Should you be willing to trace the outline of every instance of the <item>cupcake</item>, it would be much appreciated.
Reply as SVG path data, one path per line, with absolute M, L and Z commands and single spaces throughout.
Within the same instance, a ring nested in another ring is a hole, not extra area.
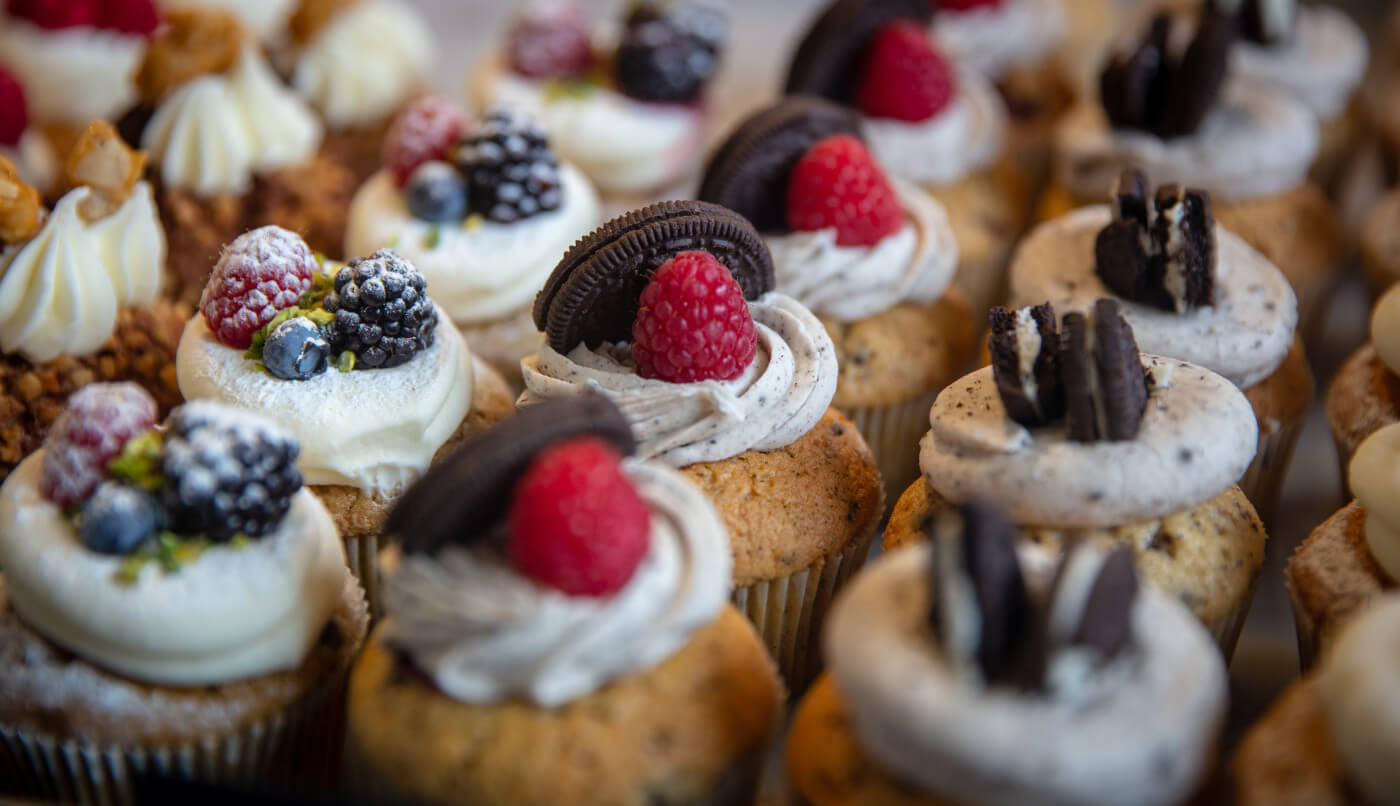
M 1067 313 L 1058 328 L 1049 304 L 1016 311 L 994 310 L 991 338 L 992 364 L 944 388 L 930 412 L 931 429 L 920 444 L 922 476 L 898 500 L 884 535 L 885 550 L 926 541 L 938 514 L 970 501 L 987 501 L 1005 509 L 1023 539 L 1057 548 L 1075 536 L 1132 549 L 1147 580 L 1188 607 L 1215 637 L 1228 660 L 1242 627 L 1264 559 L 1266 532 L 1248 499 L 1235 484 L 1255 456 L 1258 429 L 1248 401 L 1231 381 L 1185 361 L 1140 353 L 1116 300 L 1100 299 L 1089 311 Z
M 880 2 L 876 0 L 839 0 L 830 4 L 809 28 L 790 63 L 786 92 L 814 94 L 860 110 L 864 136 L 877 160 L 900 178 L 922 186 L 947 209 L 960 256 L 955 283 L 969 298 L 978 316 L 1002 300 L 1005 290 L 1005 270 L 1013 242 L 1025 224 L 1031 202 L 1026 174 L 1006 152 L 1007 111 L 991 80 L 971 69 L 958 69 L 935 45 L 929 31 L 930 4 Z
M 1343 633 L 1319 670 L 1292 685 L 1246 736 L 1233 759 L 1234 803 L 1240 806 L 1335 806 L 1358 803 L 1394 805 L 1400 788 L 1395 759 L 1400 756 L 1400 722 L 1395 709 L 1400 683 L 1395 674 L 1394 649 L 1400 641 L 1400 596 L 1390 595 L 1382 598 Z
M 145 155 L 130 151 L 107 123 L 92 123 L 69 155 L 63 180 L 70 188 L 50 211 L 43 207 L 37 190 L 21 181 L 12 163 L 0 155 L 0 388 L 0 480 L 39 446 L 70 395 L 94 381 L 133 381 L 146 388 L 164 413 L 181 400 L 175 380 L 174 355 L 186 309 L 159 299 L 166 243 L 149 184 L 139 180 Z
M 1021 307 L 1048 301 L 1059 311 L 1087 311 L 1103 296 L 1117 299 L 1142 351 L 1180 359 L 1222 375 L 1239 387 L 1254 408 L 1260 434 L 1257 455 L 1239 485 L 1267 524 L 1276 505 L 1292 452 L 1312 401 L 1313 381 L 1296 329 L 1298 304 L 1286 278 L 1261 253 L 1215 222 L 1209 192 L 1165 184 L 1153 192 L 1142 173 L 1130 168 L 1119 178 L 1109 206 L 1095 206 L 1073 211 L 1039 226 L 1019 246 L 1010 271 L 1010 306 Z
M 1162 806 L 1191 803 L 1211 772 L 1228 701 L 1226 666 L 1193 616 L 1171 596 L 1139 581 L 1131 550 L 1122 546 L 1111 552 L 1089 541 L 1076 542 L 1058 564 L 1038 546 L 1015 547 L 1014 528 L 989 506 L 947 508 L 933 519 L 933 542 L 887 555 L 856 579 L 836 603 L 823 642 L 831 671 L 817 682 L 794 714 L 787 750 L 788 775 L 802 802 L 816 806 L 974 803 L 989 806 Z
M 352 672 L 348 730 L 354 770 L 365 786 L 412 802 L 428 804 L 695 804 L 752 802 L 765 753 L 782 715 L 782 686 L 755 630 L 726 600 L 730 584 L 730 558 L 723 522 L 703 493 L 663 463 L 638 459 L 626 420 L 604 399 L 547 401 L 470 440 L 408 492 L 390 522 L 404 540 L 402 558 L 384 580 L 389 611 Z
M 479 113 L 500 105 L 526 114 L 544 127 L 561 157 L 584 172 L 598 188 L 610 210 L 620 212 L 656 199 L 683 195 L 674 188 L 689 181 L 701 158 L 707 119 L 706 94 L 719 65 L 728 29 L 723 14 L 706 2 L 645 0 L 634 4 L 616 29 L 593 36 L 582 12 L 571 0 L 537 0 L 525 3 L 506 36 L 505 44 L 476 66 L 469 80 L 471 97 Z
M 53 143 L 30 118 L 24 89 L 15 75 L 0 62 L 0 117 L 0 155 L 12 165 L 20 180 L 33 187 L 45 198 L 57 188 L 60 165 L 59 155 Z
M 1285 584 L 1293 605 L 1302 668 L 1306 669 L 1329 649 L 1345 625 L 1369 602 L 1395 586 L 1400 577 L 1400 511 L 1396 510 L 1395 466 L 1400 452 L 1400 425 L 1392 424 L 1379 429 L 1360 444 L 1348 467 L 1349 484 L 1356 498 L 1315 529 L 1294 551 L 1285 568 Z
M 395 123 L 386 142 L 384 165 L 353 197 L 346 230 L 345 255 L 361 255 L 387 246 L 413 262 L 424 274 L 450 321 L 461 330 L 472 350 L 518 385 L 521 359 L 537 351 L 540 341 L 529 306 L 567 247 L 600 223 L 599 200 L 590 182 L 575 166 L 557 160 L 547 136 L 534 124 L 505 110 L 497 110 L 473 127 L 459 108 L 444 99 L 426 96 L 412 104 Z
M 302 445 L 297 464 L 311 491 L 326 505 L 344 542 L 351 567 L 367 591 L 373 612 L 379 613 L 375 561 L 388 510 L 446 446 L 511 413 L 511 396 L 501 377 L 473 356 L 455 329 L 437 326 L 443 314 L 429 297 L 423 276 L 407 261 L 387 249 L 342 265 L 320 266 L 303 240 L 293 233 L 270 225 L 238 236 L 222 253 L 201 300 L 201 312 L 186 322 L 176 358 L 179 387 L 188 400 L 208 399 L 259 412 L 296 435 Z
M 875 460 L 856 426 L 830 406 L 837 384 L 836 349 L 818 318 L 795 300 L 775 291 L 772 257 L 756 230 L 740 215 L 721 206 L 698 202 L 662 202 L 607 222 L 569 249 L 535 302 L 535 321 L 546 337 L 539 353 L 522 361 L 525 389 L 518 406 L 598 392 L 612 399 L 632 425 L 640 456 L 676 467 L 709 496 L 726 524 L 734 559 L 734 602 L 758 627 L 791 690 L 800 691 L 820 661 L 815 643 L 832 595 L 863 561 L 883 513 L 883 490 Z
M 1339 468 L 1345 468 L 1362 441 L 1381 428 L 1400 420 L 1400 348 L 1400 288 L 1392 288 L 1376 302 L 1370 318 L 1370 342 L 1357 349 L 1338 370 L 1329 384 L 1324 400 L 1324 410 L 1339 457 Z
M 1359 238 L 1361 264 L 1368 291 L 1372 299 L 1378 298 L 1392 285 L 1400 280 L 1400 188 L 1388 192 L 1378 200 L 1365 216 Z
M 925 429 L 924 418 L 937 390 L 958 376 L 969 361 L 977 332 L 965 296 L 951 286 L 959 252 L 945 207 L 916 186 L 901 179 L 889 180 L 860 140 L 860 121 L 855 112 L 812 96 L 791 96 L 745 119 L 713 153 L 702 180 L 699 198 L 738 211 L 759 229 L 773 257 L 777 288 L 819 316 L 834 344 L 840 373 L 833 404 L 854 421 L 876 456 L 890 501 L 917 476 L 916 442 Z
M 178 407 L 159 428 L 155 401 L 135 384 L 91 384 L 74 395 L 46 442 L 8 477 L 0 493 L 0 735 L 11 783 L 61 801 L 130 802 L 134 778 L 147 774 L 256 783 L 294 772 L 302 778 L 332 770 L 341 744 L 346 676 L 364 640 L 368 621 L 361 593 L 345 567 L 343 549 L 328 511 L 303 485 L 293 463 L 299 446 L 290 434 L 247 412 L 201 401 Z

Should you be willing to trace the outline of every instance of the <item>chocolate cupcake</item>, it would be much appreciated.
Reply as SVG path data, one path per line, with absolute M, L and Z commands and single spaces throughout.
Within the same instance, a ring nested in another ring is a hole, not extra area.
M 1370 317 L 1370 341 L 1356 350 L 1337 371 L 1329 384 L 1324 400 L 1324 410 L 1339 457 L 1339 468 L 1344 470 L 1361 442 L 1380 429 L 1400 420 L 1400 346 L 1400 289 L 1392 288 L 1377 301 Z

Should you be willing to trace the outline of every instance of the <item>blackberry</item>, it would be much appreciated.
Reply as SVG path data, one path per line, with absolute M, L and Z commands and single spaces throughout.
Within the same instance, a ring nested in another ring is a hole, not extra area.
M 302 486 L 302 476 L 294 465 L 300 446 L 294 438 L 261 417 L 223 405 L 204 401 L 187 404 L 173 412 L 167 423 L 161 467 L 166 481 L 161 497 L 169 530 L 182 535 L 202 535 L 215 542 L 224 542 L 239 534 L 258 538 L 275 531 L 290 507 L 291 498 Z
M 426 282 L 421 273 L 391 250 L 381 249 L 370 256 L 356 259 L 340 269 L 334 278 L 334 290 L 325 297 L 324 308 L 335 316 L 328 329 L 334 356 L 346 351 L 355 354 L 355 369 L 391 368 L 402 365 L 433 344 L 438 314 L 425 293 Z
M 497 223 L 512 223 L 541 213 L 558 209 L 562 202 L 562 190 L 557 158 L 552 151 L 545 132 L 533 123 L 504 111 L 496 110 L 489 114 L 482 126 L 459 140 L 455 150 L 455 161 L 460 172 L 467 178 L 469 210 Z
M 615 57 L 615 77 L 622 92 L 639 100 L 675 103 L 692 103 L 718 68 L 719 53 L 725 36 L 725 19 L 717 11 L 693 3 L 679 3 L 663 7 L 654 2 L 637 7 L 628 17 Z

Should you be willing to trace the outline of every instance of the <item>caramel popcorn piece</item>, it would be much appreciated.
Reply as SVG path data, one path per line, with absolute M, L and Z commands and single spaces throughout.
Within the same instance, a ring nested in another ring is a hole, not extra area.
M 344 10 L 359 4 L 360 0 L 301 0 L 297 9 L 289 21 L 290 31 L 298 44 L 305 44 Z
M 120 136 L 112 125 L 104 121 L 94 121 L 88 125 L 69 154 L 66 166 L 66 178 L 72 186 L 89 186 L 94 192 L 84 203 L 80 211 L 87 220 L 97 220 L 113 212 L 129 198 L 132 189 L 142 177 L 146 161 L 146 153 L 131 149 Z
M 166 17 L 166 24 L 150 42 L 145 60 L 136 79 L 144 102 L 155 105 L 171 91 L 201 75 L 221 73 L 233 67 L 239 58 L 243 40 L 243 32 L 236 18 L 227 12 L 202 8 L 171 11 Z
M 40 196 L 37 190 L 20 179 L 16 167 L 8 158 L 0 155 L 0 242 L 7 246 L 31 239 L 39 229 L 42 207 Z

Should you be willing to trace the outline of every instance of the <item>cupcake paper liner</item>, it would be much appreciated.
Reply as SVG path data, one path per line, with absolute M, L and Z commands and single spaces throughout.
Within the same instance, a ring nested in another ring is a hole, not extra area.
M 1301 433 L 1305 417 L 1300 417 L 1296 421 L 1285 424 L 1267 434 L 1261 431 L 1255 457 L 1238 483 L 1241 489 L 1253 504 L 1262 522 L 1267 526 L 1272 522 L 1293 452 Z
M 920 439 L 929 429 L 929 413 L 938 391 L 931 391 L 908 402 L 884 406 L 854 407 L 842 407 L 842 411 L 857 427 L 871 449 L 882 477 L 886 505 L 892 507 L 898 497 L 920 474 L 918 460 Z
M 383 615 L 378 562 L 379 539 L 377 535 L 343 536 L 346 553 L 347 565 L 364 592 L 371 619 L 371 625 Z
M 1216 623 L 1204 625 L 1215 639 L 1228 666 L 1232 658 L 1252 604 L 1262 572 L 1262 565 L 1251 580 L 1248 588 L 1240 603 Z
M 1319 652 L 1319 648 L 1316 627 L 1307 611 L 1300 605 L 1290 588 L 1288 592 L 1295 625 L 1300 672 L 1305 674 L 1313 667 Z

